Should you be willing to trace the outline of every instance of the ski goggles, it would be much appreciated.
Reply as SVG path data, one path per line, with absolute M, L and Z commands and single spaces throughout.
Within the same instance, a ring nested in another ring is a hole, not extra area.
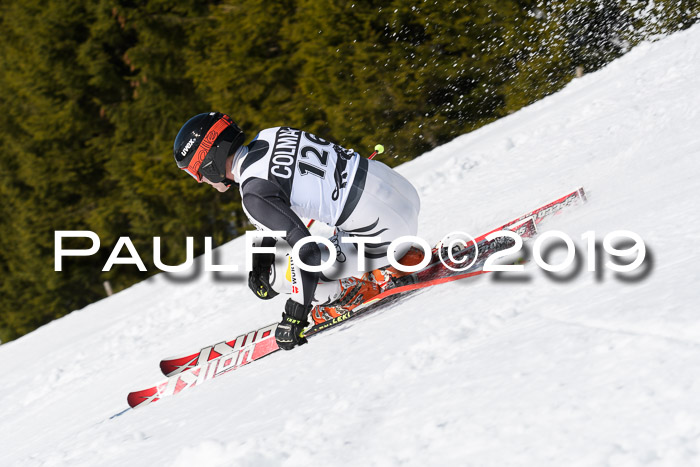
M 195 179 L 198 183 L 202 183 L 202 177 L 200 173 L 198 172 L 193 173 L 193 172 L 190 171 L 189 167 L 182 168 L 182 170 L 183 170 Z

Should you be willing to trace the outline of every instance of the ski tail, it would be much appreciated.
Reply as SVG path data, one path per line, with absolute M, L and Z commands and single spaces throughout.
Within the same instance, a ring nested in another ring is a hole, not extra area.
M 487 233 L 476 239 L 478 241 L 494 232 L 505 229 L 512 230 L 512 226 L 517 225 L 531 217 L 537 225 L 547 218 L 559 214 L 563 209 L 582 204 L 588 201 L 583 186 L 551 202 L 546 204 L 503 225 Z

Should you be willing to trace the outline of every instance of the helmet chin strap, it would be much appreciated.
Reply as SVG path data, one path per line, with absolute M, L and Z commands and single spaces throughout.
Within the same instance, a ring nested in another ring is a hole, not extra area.
M 231 172 L 225 169 L 226 174 L 221 182 L 222 183 L 227 187 L 231 187 L 232 185 L 236 185 L 234 171 L 234 169 L 236 162 L 237 157 L 240 153 L 240 147 L 239 149 L 234 156 L 234 160 L 232 162 Z M 230 178 L 227 176 L 231 176 Z

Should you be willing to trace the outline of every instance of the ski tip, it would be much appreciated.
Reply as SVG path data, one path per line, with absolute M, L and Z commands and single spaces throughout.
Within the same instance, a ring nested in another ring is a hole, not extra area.
M 153 387 L 145 390 L 130 392 L 127 397 L 127 402 L 129 406 L 133 409 L 155 402 L 159 400 L 157 388 Z
M 170 376 L 170 373 L 174 371 L 177 368 L 171 363 L 172 359 L 170 360 L 161 360 L 159 364 L 160 369 L 162 373 L 166 376 Z

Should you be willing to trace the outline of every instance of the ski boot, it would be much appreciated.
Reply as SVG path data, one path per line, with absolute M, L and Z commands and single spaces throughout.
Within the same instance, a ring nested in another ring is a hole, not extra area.
M 366 273 L 361 277 L 364 280 L 376 283 L 383 290 L 387 290 L 394 287 L 398 279 L 411 273 L 408 272 L 400 271 L 392 266 L 386 266 L 388 267 L 380 268 Z M 412 246 L 403 257 L 398 260 L 399 264 L 406 266 L 413 266 L 418 264 L 423 260 L 425 255 L 422 249 Z
M 318 305 L 313 308 L 311 314 L 315 325 L 331 319 L 339 317 L 382 292 L 381 286 L 374 282 L 353 277 L 340 280 L 341 291 L 338 297 L 330 303 L 326 305 Z

